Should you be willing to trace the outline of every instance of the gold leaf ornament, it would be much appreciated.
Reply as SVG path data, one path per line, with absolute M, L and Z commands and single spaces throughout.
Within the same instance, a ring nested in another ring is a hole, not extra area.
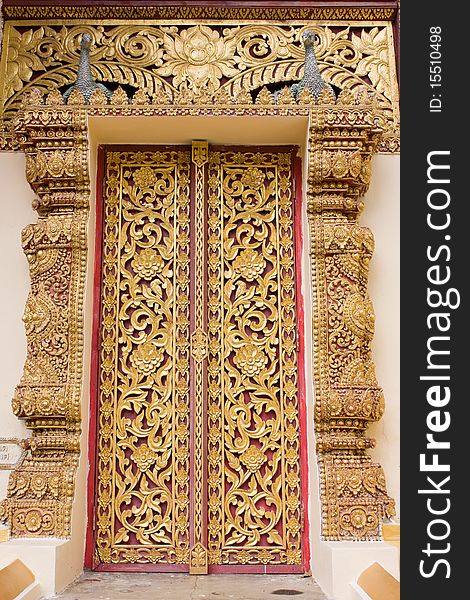
M 158 348 L 154 342 L 149 341 L 141 344 L 134 350 L 130 357 L 130 361 L 139 373 L 146 376 L 154 372 L 160 365 L 163 361 L 164 356 L 164 352 L 162 348 Z
M 106 96 L 106 95 L 102 89 L 97 87 L 92 93 L 89 100 L 89 103 L 94 106 L 104 106 L 108 104 L 108 100 Z
M 134 95 L 132 99 L 132 103 L 135 105 L 144 105 L 149 104 L 150 100 L 147 92 L 143 89 L 139 89 Z
M 156 461 L 157 457 L 156 453 L 150 449 L 148 445 L 144 443 L 140 445 L 137 449 L 135 449 L 131 456 L 133 461 L 136 463 L 140 471 L 144 472 L 148 470 L 153 464 Z
M 352 33 L 352 41 L 353 45 L 362 56 L 357 65 L 355 72 L 357 76 L 368 76 L 377 92 L 383 94 L 386 98 L 391 99 L 390 65 L 390 61 L 387 38 L 387 30 L 384 28 L 374 27 L 369 31 L 362 29 L 360 36 Z
M 268 361 L 266 354 L 257 346 L 250 342 L 239 348 L 235 355 L 234 360 L 235 363 L 246 377 L 253 377 L 259 374 Z
M 181 83 L 187 82 L 189 87 L 196 89 L 200 88 L 210 83 L 215 91 L 219 88 L 221 76 L 232 77 L 238 73 L 236 65 L 239 60 L 235 55 L 237 41 L 236 36 L 238 27 L 222 38 L 219 32 L 205 25 L 196 25 L 178 32 L 177 27 L 163 27 L 164 64 L 159 70 L 159 76 L 173 76 L 172 82 L 175 87 L 179 87 Z
M 250 445 L 246 451 L 244 451 L 240 457 L 240 462 L 244 464 L 248 470 L 252 473 L 254 473 L 259 470 L 262 465 L 266 462 L 267 458 L 264 453 L 259 447 L 254 445 Z
M 246 186 L 254 190 L 259 190 L 263 184 L 265 179 L 265 174 L 259 168 L 255 167 L 248 167 L 244 172 L 241 178 L 241 182 Z
M 266 262 L 262 256 L 252 249 L 246 249 L 240 252 L 240 253 L 233 263 L 234 271 L 242 276 L 246 281 L 252 281 L 262 274 L 266 266 Z
M 36 29 L 30 29 L 23 33 L 15 29 L 11 30 L 8 42 L 7 51 L 7 55 L 8 71 L 5 83 L 5 97 L 9 97 L 18 91 L 22 90 L 25 82 L 29 82 L 32 76 L 34 71 L 45 71 L 46 67 L 39 57 L 35 52 L 44 34 L 44 27 Z
M 261 105 L 270 105 L 274 103 L 274 99 L 272 93 L 265 87 L 263 87 L 261 91 L 259 93 L 256 98 L 256 104 Z
M 129 103 L 129 99 L 124 89 L 120 86 L 118 86 L 118 87 L 113 93 L 110 101 L 111 105 L 125 105 Z
M 375 316 L 372 303 L 369 297 L 365 298 L 360 293 L 355 293 L 349 295 L 346 299 L 343 309 L 344 318 L 347 325 L 355 335 L 362 339 L 369 340 L 373 339 L 375 324 Z

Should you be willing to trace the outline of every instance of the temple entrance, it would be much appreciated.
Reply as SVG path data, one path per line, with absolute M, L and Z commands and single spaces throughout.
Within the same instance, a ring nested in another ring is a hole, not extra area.
M 303 409 L 300 403 L 298 316 L 301 312 L 296 266 L 295 197 L 299 197 L 296 147 L 211 147 L 205 142 L 193 142 L 192 146 L 125 147 L 111 146 L 102 149 L 102 198 L 97 200 L 98 237 L 95 353 L 96 401 L 96 438 L 91 490 L 93 497 L 93 565 L 95 569 L 209 572 L 303 572 L 303 513 L 301 454 Z

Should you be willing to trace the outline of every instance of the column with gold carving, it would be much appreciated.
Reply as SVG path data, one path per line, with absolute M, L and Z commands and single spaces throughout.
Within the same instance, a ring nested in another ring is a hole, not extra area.
M 25 101 L 16 125 L 16 135 L 26 156 L 26 177 L 36 195 L 33 205 L 39 216 L 37 223 L 29 225 L 22 231 L 22 243 L 29 265 L 31 284 L 23 318 L 27 339 L 27 355 L 23 373 L 12 402 L 13 411 L 32 430 L 26 458 L 10 475 L 7 497 L 0 506 L 0 517 L 10 524 L 12 537 L 68 537 L 70 532 L 75 473 L 79 458 L 80 406 L 82 378 L 83 296 L 86 261 L 86 229 L 89 189 L 85 112 L 78 106 L 61 107 L 61 95 L 53 91 L 45 103 L 39 92 L 33 91 Z
M 312 275 L 314 295 L 313 333 L 314 341 L 315 426 L 322 510 L 322 537 L 331 540 L 350 539 L 361 540 L 380 539 L 382 520 L 394 514 L 394 501 L 387 495 L 384 474 L 380 465 L 373 463 L 366 451 L 376 444 L 367 434 L 368 424 L 380 419 L 384 410 L 383 393 L 377 382 L 371 351 L 371 343 L 374 331 L 374 311 L 367 291 L 368 267 L 374 244 L 372 233 L 357 222 L 363 205 L 361 198 L 367 189 L 371 173 L 371 158 L 380 138 L 372 105 L 358 106 L 349 94 L 341 94 L 336 106 L 317 106 L 311 116 L 309 144 L 308 209 L 311 239 Z

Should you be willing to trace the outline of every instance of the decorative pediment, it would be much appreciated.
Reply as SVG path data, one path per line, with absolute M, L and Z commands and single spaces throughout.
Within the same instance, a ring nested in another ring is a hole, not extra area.
M 374 95 L 381 110 L 380 118 L 384 134 L 379 151 L 394 152 L 398 151 L 398 91 L 396 79 L 392 24 L 386 21 L 364 22 L 286 22 L 282 25 L 263 22 L 241 24 L 237 21 L 178 23 L 150 23 L 104 24 L 96 22 L 50 24 L 6 21 L 3 48 L 6 58 L 0 78 L 4 83 L 0 92 L 5 122 L 11 121 L 21 105 L 23 95 L 34 87 L 46 94 L 58 89 L 66 91 L 76 81 L 81 39 L 85 32 L 91 36 L 90 60 L 92 76 L 116 94 L 120 86 L 135 103 L 143 104 L 144 97 L 154 104 L 164 104 L 201 106 L 256 103 L 270 105 L 269 94 L 274 94 L 278 104 L 288 107 L 292 102 L 291 86 L 303 78 L 305 54 L 303 34 L 310 30 L 316 41 L 315 51 L 322 78 L 338 92 L 347 90 L 354 96 L 361 88 Z M 297 96 L 297 103 L 309 104 L 308 91 Z M 94 94 L 93 105 L 104 104 L 103 94 Z M 120 90 L 113 103 L 120 104 L 125 97 Z M 80 104 L 79 94 L 72 92 L 72 102 Z

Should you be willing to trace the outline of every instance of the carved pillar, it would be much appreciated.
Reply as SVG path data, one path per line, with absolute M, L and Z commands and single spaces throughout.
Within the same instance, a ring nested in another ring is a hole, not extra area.
M 39 216 L 37 223 L 27 226 L 22 233 L 22 244 L 29 264 L 31 287 L 23 317 L 27 338 L 27 356 L 23 374 L 12 401 L 13 413 L 23 420 L 33 432 L 27 443 L 28 453 L 23 463 L 10 474 L 7 499 L 0 504 L 0 516 L 10 524 L 12 537 L 32 536 L 65 537 L 69 535 L 75 473 L 79 458 L 80 410 L 82 366 L 83 293 L 86 262 L 86 225 L 89 191 L 85 111 L 77 107 L 41 106 L 42 98 L 33 91 L 18 117 L 15 130 L 26 155 L 26 177 L 36 195 L 33 205 Z
M 370 230 L 359 225 L 357 220 L 363 206 L 361 199 L 369 184 L 371 169 L 371 157 L 380 139 L 380 131 L 376 127 L 373 106 L 354 106 L 354 100 L 341 94 L 346 106 L 330 106 L 312 113 L 310 127 L 308 188 L 308 208 L 311 238 L 312 280 L 315 299 L 313 323 L 314 343 L 315 423 L 322 509 L 322 534 L 325 539 L 377 539 L 381 537 L 381 526 L 383 518 L 394 514 L 394 501 L 387 495 L 383 470 L 380 465 L 373 463 L 366 451 L 376 443 L 365 434 L 369 423 L 380 419 L 384 410 L 383 393 L 377 382 L 371 354 L 371 343 L 374 331 L 374 311 L 367 292 L 368 266 L 375 244 Z

